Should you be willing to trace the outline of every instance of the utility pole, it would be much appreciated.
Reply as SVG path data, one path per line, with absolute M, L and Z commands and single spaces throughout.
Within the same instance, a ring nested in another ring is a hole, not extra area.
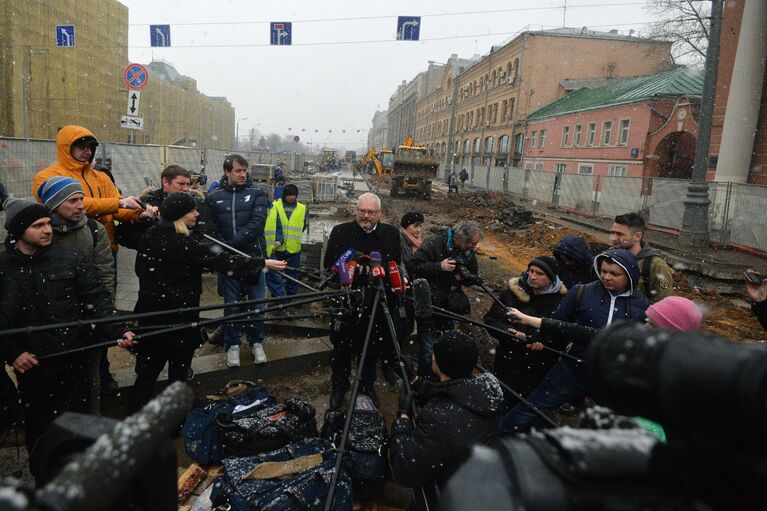
M 708 196 L 708 185 L 706 181 L 706 173 L 708 168 L 712 119 L 719 61 L 720 39 L 723 5 L 723 0 L 712 0 L 712 4 L 708 45 L 706 55 L 704 81 L 701 103 L 701 110 L 693 171 L 691 180 L 688 186 L 682 223 L 679 239 L 682 244 L 693 247 L 706 248 L 709 243 L 709 233 L 708 212 L 710 202 Z

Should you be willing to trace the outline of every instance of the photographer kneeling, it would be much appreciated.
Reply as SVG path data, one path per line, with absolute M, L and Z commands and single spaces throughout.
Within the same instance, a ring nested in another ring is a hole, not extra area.
M 504 399 L 502 390 L 496 378 L 487 372 L 474 377 L 472 373 L 478 359 L 478 349 L 472 337 L 462 332 L 444 332 L 435 344 L 432 359 L 432 370 L 439 380 L 438 384 L 418 377 L 413 384 L 418 400 L 426 402 L 419 412 L 415 426 L 410 417 L 410 400 L 407 395 L 401 396 L 398 415 L 393 424 L 390 439 L 391 461 L 394 476 L 402 485 L 414 488 L 413 500 L 408 509 L 435 509 L 440 487 L 466 458 L 473 444 L 490 442 L 496 435 L 498 419 Z

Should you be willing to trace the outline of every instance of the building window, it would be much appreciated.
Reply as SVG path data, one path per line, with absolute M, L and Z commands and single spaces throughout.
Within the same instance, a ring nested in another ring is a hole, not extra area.
M 559 163 L 555 165 L 555 167 L 556 173 L 561 174 L 566 173 L 567 165 L 568 164 L 563 163 Z
M 575 129 L 574 146 L 578 147 L 581 146 L 582 140 L 582 125 L 578 124 L 576 124 Z
M 593 174 L 594 165 L 592 164 L 579 164 L 578 171 L 579 174 L 584 174 L 589 175 Z
M 596 123 L 593 122 L 588 124 L 587 141 L 587 146 L 593 146 L 595 141 L 596 129 Z
M 532 131 L 530 137 L 530 148 L 535 148 L 537 145 L 537 131 Z
M 512 121 L 514 117 L 514 113 L 515 99 L 513 98 L 509 100 L 509 108 L 508 117 L 507 117 L 509 121 Z
M 502 124 L 506 119 L 508 110 L 508 100 L 504 100 L 502 103 L 501 114 L 501 120 Z
M 604 121 L 603 128 L 602 145 L 609 145 L 611 140 L 612 125 L 612 121 Z
M 544 148 L 545 142 L 546 140 L 547 130 L 543 129 L 544 130 L 540 130 L 540 141 L 539 146 L 540 148 Z
M 620 129 L 618 145 L 625 146 L 627 145 L 629 139 L 630 125 L 630 119 L 622 119 L 620 123 Z
M 521 154 L 523 150 L 524 144 L 524 135 L 522 134 L 517 134 L 515 140 L 515 152 L 519 154 Z
M 527 171 L 532 170 L 532 163 L 530 162 L 526 162 L 525 165 L 525 170 Z
M 623 165 L 610 165 L 608 171 L 608 175 L 615 177 L 627 177 L 627 166 Z
M 468 155 L 470 152 L 470 141 L 471 140 L 467 139 L 465 140 L 464 141 L 464 154 Z
M 490 136 L 485 139 L 485 152 L 488 153 L 492 153 L 494 148 L 494 137 Z
M 536 162 L 535 165 L 535 170 L 538 171 L 543 171 L 544 169 L 544 163 L 542 162 Z
M 499 142 L 499 153 L 508 153 L 509 149 L 509 136 L 505 135 L 500 137 Z
M 473 150 L 474 154 L 478 154 L 480 152 L 481 148 L 481 138 L 477 137 L 474 141 L 474 146 Z
M 567 146 L 569 143 L 570 130 L 570 126 L 569 125 L 565 125 L 564 127 L 563 125 L 562 133 L 561 146 Z

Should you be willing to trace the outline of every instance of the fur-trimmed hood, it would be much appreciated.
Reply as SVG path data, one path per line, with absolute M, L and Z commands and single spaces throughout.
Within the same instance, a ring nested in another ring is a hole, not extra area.
M 525 271 L 519 276 L 510 278 L 507 284 L 509 289 L 520 302 L 525 303 L 529 303 L 533 294 L 532 288 L 527 283 L 527 272 Z M 561 281 L 558 290 L 553 292 L 563 296 L 567 294 L 568 289 Z M 552 294 L 552 292 L 546 292 L 545 294 Z

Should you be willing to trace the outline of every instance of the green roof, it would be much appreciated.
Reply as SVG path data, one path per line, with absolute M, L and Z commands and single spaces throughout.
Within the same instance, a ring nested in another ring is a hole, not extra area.
M 615 79 L 606 85 L 595 88 L 582 88 L 552 102 L 529 115 L 527 120 L 538 120 L 560 115 L 611 106 L 636 102 L 659 97 L 701 96 L 703 88 L 703 74 L 683 67 L 655 75 Z

